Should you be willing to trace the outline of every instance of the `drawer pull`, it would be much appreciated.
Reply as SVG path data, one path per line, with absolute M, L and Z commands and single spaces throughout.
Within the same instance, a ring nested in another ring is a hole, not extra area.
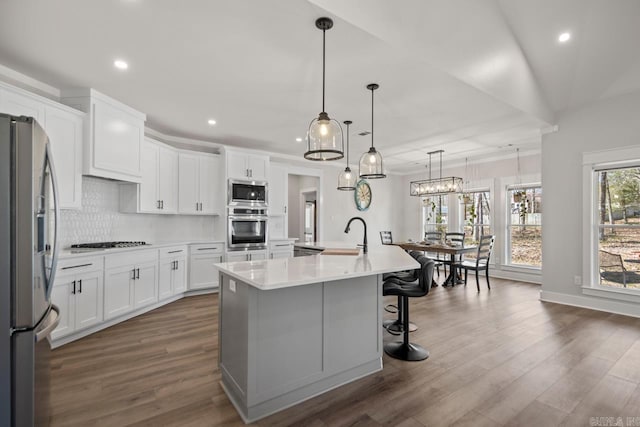
M 288 247 L 292 245 L 289 244 L 277 244 L 273 246 L 280 247 Z
M 172 251 L 167 252 L 171 254 L 174 253 L 179 253 L 184 251 L 182 250 L 176 250 Z
M 63 267 L 60 269 L 64 270 L 78 268 L 85 267 L 93 265 L 92 263 L 86 263 L 88 264 L 84 264 L 72 266 Z
M 215 247 L 212 247 L 208 248 L 198 248 L 197 250 L 201 251 L 204 250 L 218 250 L 221 248 Z

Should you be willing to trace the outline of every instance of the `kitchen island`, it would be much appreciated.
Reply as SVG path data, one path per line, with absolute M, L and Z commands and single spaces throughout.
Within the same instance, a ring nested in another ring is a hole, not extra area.
M 370 249 L 368 254 L 350 255 L 320 255 L 292 258 L 217 264 L 220 274 L 219 319 L 219 362 L 223 388 L 245 422 L 251 422 L 337 387 L 382 369 L 382 273 L 418 268 L 419 264 L 399 247 L 384 246 Z M 324 248 L 344 248 L 345 244 L 324 244 Z

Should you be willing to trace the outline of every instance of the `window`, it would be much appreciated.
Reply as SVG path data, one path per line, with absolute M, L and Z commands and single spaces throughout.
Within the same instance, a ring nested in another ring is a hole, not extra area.
M 489 190 L 477 190 L 464 193 L 460 198 L 460 211 L 463 216 L 463 227 L 465 235 L 465 242 L 469 244 L 473 244 L 477 243 L 482 235 L 491 234 L 490 219 L 490 194 Z
M 431 196 L 422 199 L 423 236 L 426 231 L 439 231 L 443 233 L 447 231 L 448 217 L 448 208 L 447 204 L 448 200 L 448 195 L 439 195 L 437 196 Z
M 596 277 L 600 285 L 610 287 L 640 289 L 640 166 L 623 168 L 595 170 L 596 190 L 597 196 L 594 201 L 596 205 L 597 219 L 597 244 L 598 254 L 597 258 L 598 272 Z
M 511 187 L 507 189 L 507 203 L 508 207 L 507 222 L 507 264 L 522 266 L 541 267 L 542 263 L 542 246 L 541 227 L 542 205 L 542 188 L 538 185 Z

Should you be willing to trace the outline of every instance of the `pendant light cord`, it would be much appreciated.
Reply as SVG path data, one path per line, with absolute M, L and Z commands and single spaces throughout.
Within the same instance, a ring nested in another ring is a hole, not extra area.
M 349 126 L 351 125 L 347 124 L 347 149 L 346 162 L 348 168 L 349 166 Z
M 371 111 L 371 147 L 374 148 L 374 90 L 376 90 L 372 88 L 371 91 L 371 106 L 372 104 Z
M 322 60 L 323 64 L 322 75 L 322 112 L 325 112 L 325 73 L 326 69 L 325 60 L 326 62 L 325 45 L 326 31 L 327 30 L 323 29 L 323 53 Z

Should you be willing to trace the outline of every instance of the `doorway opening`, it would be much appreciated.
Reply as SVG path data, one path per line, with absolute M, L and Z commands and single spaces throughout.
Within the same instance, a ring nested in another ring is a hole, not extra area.
M 319 240 L 319 186 L 320 182 L 319 177 L 315 176 L 289 174 L 288 179 L 288 204 L 290 208 L 288 219 L 288 223 L 289 237 L 298 238 L 300 242 L 315 242 Z

